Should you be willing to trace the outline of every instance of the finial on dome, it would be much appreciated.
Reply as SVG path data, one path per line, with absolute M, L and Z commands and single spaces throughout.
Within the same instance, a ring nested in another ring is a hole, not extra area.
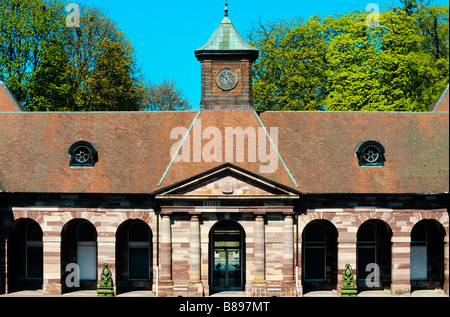
M 225 17 L 228 17 L 228 4 L 226 0 L 225 2 L 225 11 L 224 9 L 225 13 Z

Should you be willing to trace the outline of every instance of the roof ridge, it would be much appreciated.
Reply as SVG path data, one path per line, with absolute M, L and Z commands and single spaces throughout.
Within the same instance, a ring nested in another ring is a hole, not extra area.
M 428 110 L 428 112 L 436 112 L 436 111 L 440 105 L 442 101 L 447 93 L 449 89 L 449 85 L 448 83 L 444 90 L 439 96 L 433 104 Z
M 279 151 L 277 147 L 274 143 L 270 135 L 264 125 L 262 121 L 255 110 L 253 108 L 253 113 L 254 113 L 257 119 L 264 131 L 271 144 L 274 148 L 276 152 L 286 171 L 294 184 L 298 189 L 299 187 L 299 186 L 294 177 L 287 166 Z
M 170 168 L 175 160 L 175 159 L 179 153 L 181 148 L 182 148 L 184 142 L 186 141 L 187 137 L 192 129 L 194 125 L 194 124 L 201 112 L 201 110 L 199 110 L 196 115 L 192 121 L 190 126 L 188 130 L 184 136 L 177 149 L 171 160 L 159 182 L 157 185 L 157 187 L 159 187 L 163 181 L 168 172 L 169 172 Z

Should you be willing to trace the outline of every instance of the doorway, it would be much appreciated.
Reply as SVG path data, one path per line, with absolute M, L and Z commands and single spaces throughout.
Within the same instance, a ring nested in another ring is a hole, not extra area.
M 371 219 L 362 223 L 357 232 L 357 287 L 361 290 L 380 290 L 389 288 L 391 284 L 392 242 L 391 244 L 392 232 L 388 224 L 381 220 L 375 219 Z
M 424 219 L 415 224 L 411 232 L 410 263 L 410 278 L 412 291 L 424 289 L 443 289 L 444 285 L 444 245 L 445 229 L 440 223 L 432 219 Z
M 95 226 L 87 220 L 78 218 L 70 220 L 63 228 L 61 234 L 61 273 L 62 293 L 84 290 L 95 290 L 97 286 L 97 232 Z M 78 275 L 72 279 L 73 270 L 70 269 L 69 264 L 76 264 L 78 269 Z M 75 283 L 76 278 L 78 278 L 79 283 Z M 72 280 L 74 283 L 67 283 Z
M 302 283 L 304 293 L 313 291 L 332 290 L 337 288 L 337 242 L 338 232 L 335 226 L 327 220 L 314 220 L 307 224 L 302 233 Z
M 25 290 L 33 290 L 42 289 L 43 281 L 43 233 L 41 227 L 36 221 L 28 218 L 22 218 L 13 222 L 10 228 L 7 248 L 8 282 L 8 288 L 9 292 Z
M 210 269 L 211 293 L 223 291 L 242 291 L 244 288 L 244 277 L 245 249 L 244 245 L 245 243 L 244 232 L 240 225 L 233 221 L 225 220 L 217 223 L 210 231 Z
M 116 284 L 117 292 L 120 293 L 137 290 L 151 290 L 153 277 L 152 274 L 152 232 L 148 224 L 141 220 L 133 219 L 129 219 L 120 225 L 116 234 Z

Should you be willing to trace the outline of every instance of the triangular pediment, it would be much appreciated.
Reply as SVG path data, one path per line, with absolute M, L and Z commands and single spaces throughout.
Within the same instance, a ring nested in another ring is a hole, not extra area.
M 186 180 L 165 188 L 155 193 L 157 198 L 230 198 L 256 198 L 260 199 L 287 198 L 297 198 L 299 193 L 294 190 L 282 185 L 254 174 L 230 164 L 225 164 L 201 174 L 197 175 Z

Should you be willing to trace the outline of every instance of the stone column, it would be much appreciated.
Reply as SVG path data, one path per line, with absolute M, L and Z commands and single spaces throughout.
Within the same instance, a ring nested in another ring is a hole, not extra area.
M 191 215 L 189 236 L 190 250 L 189 249 L 190 255 L 189 284 L 189 286 L 193 288 L 194 295 L 198 295 L 203 294 L 203 291 L 201 277 L 201 258 L 200 235 L 200 222 L 198 213 Z
M 258 287 L 266 287 L 265 272 L 265 240 L 264 223 L 264 219 L 263 214 L 257 214 L 255 219 L 254 236 L 254 277 L 253 286 Z
M 46 295 L 57 295 L 61 294 L 62 290 L 62 283 L 66 282 L 61 280 L 61 235 L 45 235 L 44 233 L 43 238 L 43 293 Z
M 342 286 L 343 278 L 343 273 L 347 264 L 350 264 L 352 268 L 352 272 L 356 283 L 357 276 L 356 275 L 357 240 L 356 236 L 356 232 L 341 232 L 338 238 L 338 257 L 337 261 L 338 263 L 338 282 L 337 289 L 338 295 L 340 295 Z
M 296 270 L 294 273 L 294 280 L 295 280 L 298 293 L 298 296 L 302 296 L 303 294 L 302 279 L 302 240 L 301 236 L 299 236 L 297 241 L 295 242 L 297 243 L 296 248 Z
M 284 223 L 283 252 L 283 284 L 287 287 L 295 287 L 294 282 L 295 284 L 294 275 L 294 233 L 293 218 L 292 214 L 286 214 L 284 219 Z
M 391 239 L 392 245 L 391 274 L 391 293 L 397 295 L 403 295 L 411 293 L 410 275 L 410 244 L 411 240 L 410 236 L 405 234 L 400 236 L 395 234 L 395 232 Z
M 159 288 L 161 289 L 159 292 L 160 296 L 166 296 L 172 293 L 171 287 L 173 286 L 172 275 L 172 250 L 171 227 L 171 220 L 169 214 L 162 214 L 160 223 L 159 256 Z

